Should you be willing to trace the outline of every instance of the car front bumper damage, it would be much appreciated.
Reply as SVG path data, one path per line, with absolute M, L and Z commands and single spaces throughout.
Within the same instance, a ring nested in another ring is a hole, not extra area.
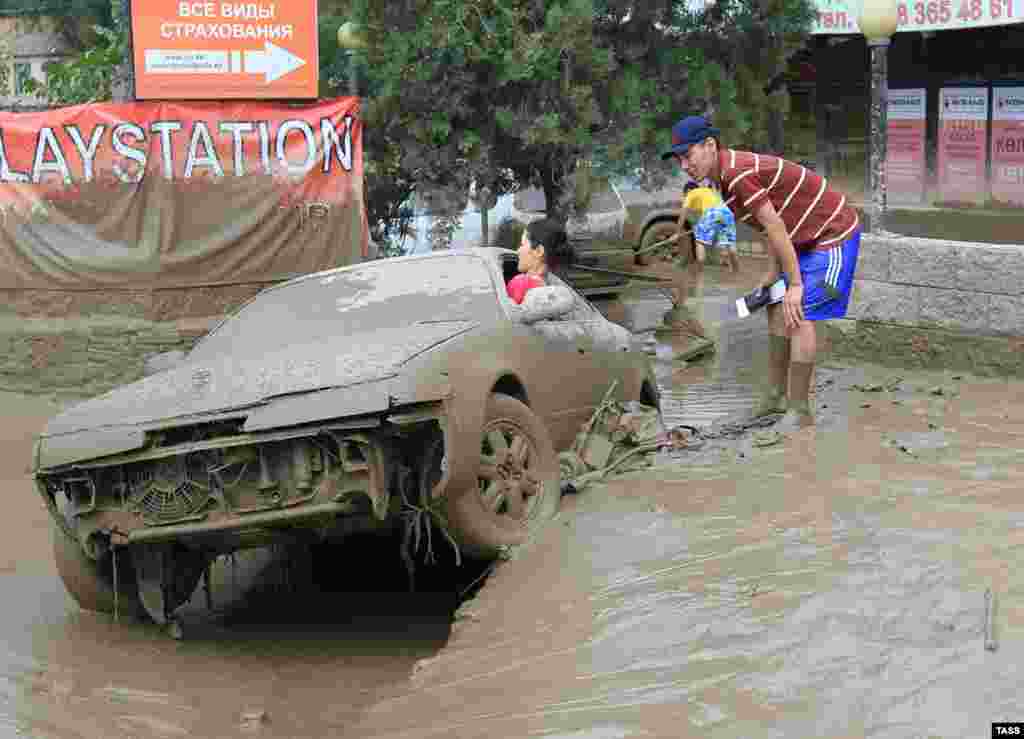
M 158 434 L 149 434 L 141 449 L 41 470 L 35 476 L 38 491 L 61 529 L 78 540 L 90 557 L 100 558 L 110 547 L 177 541 L 190 548 L 224 552 L 265 544 L 301 531 L 329 539 L 359 530 L 387 528 L 397 522 L 405 499 L 430 500 L 430 491 L 444 475 L 446 402 L 417 403 L 387 413 L 277 430 L 248 433 L 238 424 L 233 433 L 194 440 L 167 444 Z

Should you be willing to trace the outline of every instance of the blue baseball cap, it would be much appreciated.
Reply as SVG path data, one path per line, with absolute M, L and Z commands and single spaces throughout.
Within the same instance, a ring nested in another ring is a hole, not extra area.
M 702 116 L 689 116 L 676 123 L 672 129 L 672 148 L 661 156 L 664 161 L 676 155 L 685 155 L 693 144 L 701 143 L 709 137 L 717 137 L 721 134 L 718 129 L 712 126 L 708 120 Z

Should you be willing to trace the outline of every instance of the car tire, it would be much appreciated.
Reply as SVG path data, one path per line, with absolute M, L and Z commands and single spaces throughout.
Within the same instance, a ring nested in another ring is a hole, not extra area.
M 130 553 L 126 551 L 119 553 L 117 564 L 118 597 L 115 601 L 113 584 L 114 580 L 113 559 L 109 553 L 98 561 L 87 556 L 76 538 L 70 536 L 56 521 L 51 527 L 56 567 L 67 591 L 83 610 L 113 614 L 116 608 L 119 614 L 141 615 L 142 609 Z
M 493 393 L 488 400 L 481 436 L 480 465 L 477 488 L 446 496 L 448 519 L 461 552 L 471 557 L 489 559 L 496 557 L 507 547 L 520 545 L 557 512 L 561 495 L 559 461 L 547 429 L 535 413 L 519 399 L 500 393 Z M 499 438 L 505 440 L 503 450 Z
M 678 227 L 677 222 L 669 220 L 664 220 L 656 222 L 648 227 L 643 233 L 639 249 L 640 251 L 652 245 L 673 235 L 677 231 Z M 636 264 L 640 266 L 646 266 L 650 264 L 654 261 L 654 257 L 651 253 L 642 254 L 638 253 L 635 257 Z

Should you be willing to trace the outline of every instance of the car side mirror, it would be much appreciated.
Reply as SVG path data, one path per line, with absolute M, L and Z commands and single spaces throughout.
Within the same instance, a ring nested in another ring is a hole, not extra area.
M 529 289 L 526 294 L 523 303 L 519 306 L 518 319 L 521 323 L 529 325 L 544 320 L 552 320 L 562 318 L 571 313 L 575 306 L 575 299 L 572 291 L 563 286 L 551 285 Z
M 148 376 L 171 369 L 179 365 L 185 360 L 186 354 L 180 350 L 174 350 L 150 356 L 144 360 L 144 365 L 143 372 L 144 376 Z

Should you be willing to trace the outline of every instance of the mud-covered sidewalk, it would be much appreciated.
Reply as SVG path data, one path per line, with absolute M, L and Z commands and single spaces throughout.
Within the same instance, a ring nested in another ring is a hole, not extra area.
M 272 558 L 227 573 L 212 615 L 197 594 L 184 641 L 171 641 L 157 628 L 79 612 L 64 592 L 51 561 L 47 515 L 26 474 L 33 435 L 57 407 L 41 398 L 0 394 L 6 423 L 0 434 L 0 470 L 9 502 L 0 521 L 0 639 L 0 735 L 59 739 L 111 737 L 407 737 L 613 739 L 632 737 L 983 737 L 994 720 L 1024 720 L 1024 577 L 1019 566 L 1024 528 L 1024 382 L 825 363 L 815 377 L 819 426 L 779 440 L 746 434 L 710 438 L 687 449 L 661 453 L 647 470 L 622 474 L 563 499 L 562 510 L 530 546 L 497 567 L 478 594 L 452 615 L 453 599 L 436 593 L 405 594 L 401 575 L 392 579 L 394 593 L 367 587 L 390 566 L 377 549 L 343 550 L 333 565 L 351 586 L 338 592 L 282 590 Z M 698 304 L 718 344 L 715 355 L 685 367 L 671 359 L 680 346 L 659 342 L 655 357 L 668 425 L 687 424 L 703 429 L 750 406 L 763 347 L 764 320 L 719 321 L 738 285 L 708 285 Z M 667 305 L 651 294 L 629 302 L 626 313 L 641 343 Z M 986 588 L 995 594 L 994 651 L 985 649 Z

